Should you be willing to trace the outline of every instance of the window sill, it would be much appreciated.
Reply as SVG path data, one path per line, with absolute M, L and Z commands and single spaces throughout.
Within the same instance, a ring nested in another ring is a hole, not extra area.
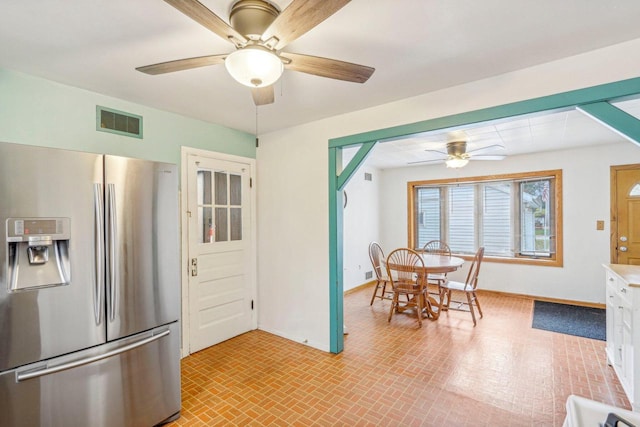
M 537 259 L 533 258 L 517 257 L 519 258 L 502 257 L 485 255 L 482 262 L 500 263 L 511 264 L 532 265 L 548 267 L 563 267 L 563 262 L 557 255 L 555 259 L 545 259 L 541 258 Z M 469 254 L 458 254 L 452 253 L 452 255 L 469 261 L 473 260 L 474 256 Z

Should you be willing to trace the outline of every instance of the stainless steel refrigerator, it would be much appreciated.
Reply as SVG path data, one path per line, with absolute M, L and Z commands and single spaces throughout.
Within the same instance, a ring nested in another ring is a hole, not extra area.
M 175 165 L 111 156 L 14 144 L 0 143 L 0 226 L 3 236 L 0 246 L 0 426 L 152 426 L 180 416 L 179 326 L 180 298 L 178 209 L 178 179 Z

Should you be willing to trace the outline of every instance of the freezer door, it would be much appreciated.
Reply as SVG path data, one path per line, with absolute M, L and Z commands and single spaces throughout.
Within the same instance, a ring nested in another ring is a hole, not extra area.
M 117 341 L 55 359 L 26 366 L 0 374 L 0 425 L 4 427 L 25 427 L 29 426 L 54 427 L 82 426 L 101 427 L 124 426 L 153 426 L 180 412 L 179 326 L 175 323 Z
M 179 316 L 180 306 L 179 242 L 178 227 L 178 179 L 175 165 L 105 155 L 105 216 L 107 267 L 107 340 L 113 340 L 177 320 Z
M 99 260 L 101 236 L 101 210 L 103 171 L 103 157 L 100 155 L 5 143 L 0 144 L 0 371 L 104 343 L 106 339 L 104 311 L 103 261 Z M 34 218 L 38 229 L 29 229 L 29 222 L 19 219 Z M 64 244 L 57 247 L 47 237 L 64 239 Z M 56 259 L 63 261 L 57 266 Z

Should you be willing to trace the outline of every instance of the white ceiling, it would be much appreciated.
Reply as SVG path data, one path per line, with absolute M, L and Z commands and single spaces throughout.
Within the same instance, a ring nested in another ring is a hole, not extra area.
M 640 0 L 482 0 L 353 0 L 330 18 L 286 47 L 285 51 L 328 57 L 375 67 L 376 71 L 364 85 L 336 81 L 286 70 L 277 87 L 275 104 L 259 107 L 259 134 L 308 122 L 531 66 L 640 37 Z M 256 110 L 248 89 L 232 80 L 221 65 L 149 77 L 136 71 L 135 67 L 181 58 L 232 52 L 233 46 L 160 0 L 2 0 L 0 11 L 0 66 L 164 110 L 254 133 L 256 129 Z M 226 21 L 232 0 L 201 0 L 208 7 Z M 275 0 L 278 7 L 285 8 L 291 0 Z
M 619 143 L 625 138 L 576 109 L 561 112 L 531 115 L 525 117 L 482 123 L 475 125 L 415 135 L 386 141 L 381 144 L 377 144 L 366 159 L 367 165 L 383 169 L 412 166 L 421 164 L 428 165 L 442 163 L 447 156 L 430 150 L 446 152 L 446 142 L 453 140 L 467 140 L 467 152 L 479 150 L 477 154 L 492 156 L 511 156 L 535 152 L 559 150 L 578 147 Z M 640 119 L 640 100 L 629 100 L 612 104 L 628 113 Z M 345 165 L 355 154 L 360 146 L 343 149 L 343 161 Z M 471 154 L 471 161 L 484 160 Z M 482 149 L 497 144 L 505 148 L 494 148 Z

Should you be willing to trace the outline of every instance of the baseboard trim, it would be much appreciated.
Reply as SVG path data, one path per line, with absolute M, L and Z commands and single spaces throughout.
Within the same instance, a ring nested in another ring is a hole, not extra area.
M 367 282 L 365 283 L 348 290 L 343 292 L 344 295 L 347 295 L 358 291 L 373 285 L 377 282 L 377 280 L 373 280 L 369 282 Z
M 482 289 L 478 289 L 477 292 L 481 294 L 494 294 L 531 300 L 538 300 L 548 302 L 558 303 L 572 305 L 595 308 L 605 309 L 606 305 L 603 303 L 597 303 L 564 299 L 554 298 L 524 294 L 520 294 L 501 291 Z M 371 286 L 375 285 L 376 280 L 374 280 L 343 292 L 345 296 Z
M 602 303 L 597 303 L 581 301 L 563 299 L 532 295 L 511 293 L 507 292 L 490 290 L 482 289 L 478 289 L 477 293 L 484 294 L 482 293 L 491 294 L 497 294 L 505 296 L 534 300 L 572 305 L 595 308 L 605 309 L 606 305 Z

